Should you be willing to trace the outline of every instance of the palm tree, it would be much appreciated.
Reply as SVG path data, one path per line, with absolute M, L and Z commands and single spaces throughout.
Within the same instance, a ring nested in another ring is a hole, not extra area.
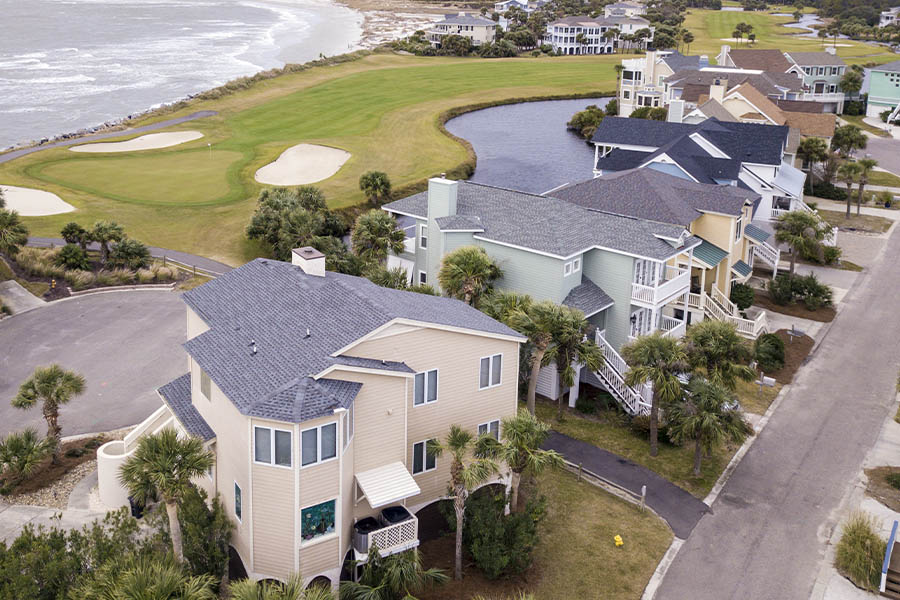
M 402 267 L 397 267 L 389 269 L 382 265 L 377 264 L 365 269 L 364 276 L 377 285 L 383 287 L 402 290 L 409 288 L 408 281 L 408 275 L 406 269 Z
M 29 428 L 21 432 L 12 432 L 0 442 L 0 474 L 8 474 L 8 484 L 15 485 L 30 475 L 53 450 L 52 441 L 48 438 L 40 438 L 35 429 Z
M 91 236 L 89 232 L 76 222 L 68 222 L 62 229 L 60 233 L 63 239 L 69 244 L 77 244 L 83 251 L 87 251 L 87 245 L 91 240 Z
M 53 462 L 57 464 L 59 456 L 59 445 L 61 429 L 58 422 L 60 406 L 66 404 L 74 397 L 83 393 L 85 386 L 85 378 L 74 371 L 68 371 L 56 364 L 46 367 L 37 367 L 30 378 L 21 384 L 16 397 L 12 398 L 11 405 L 16 408 L 29 409 L 40 401 L 43 416 L 48 426 L 47 436 L 53 445 Z
M 575 370 L 572 364 L 582 364 L 592 372 L 596 372 L 602 367 L 604 360 L 603 353 L 591 338 L 594 328 L 585 318 L 580 310 L 560 305 L 560 309 L 547 316 L 553 318 L 550 323 L 551 343 L 542 360 L 542 364 L 556 363 L 560 389 L 559 391 L 557 421 L 562 419 L 565 394 L 564 390 L 574 385 Z
M 859 168 L 858 190 L 857 201 L 856 205 L 857 209 L 856 213 L 859 217 L 861 209 L 861 204 L 865 186 L 869 183 L 868 175 L 874 168 L 878 164 L 876 160 L 869 158 L 864 158 L 857 161 Z
M 438 276 L 438 280 L 445 293 L 452 297 L 462 300 L 467 304 L 477 307 L 481 298 L 491 290 L 493 281 L 501 277 L 502 272 L 483 248 L 475 246 L 463 246 L 446 255 L 443 259 Z
M 374 209 L 359 216 L 356 221 L 351 237 L 353 253 L 365 260 L 381 264 L 385 261 L 389 253 L 400 254 L 404 249 L 405 234 L 402 230 L 398 229 L 396 219 L 390 214 L 382 210 Z
M 682 394 L 681 383 L 677 376 L 689 370 L 688 358 L 684 347 L 680 341 L 656 331 L 650 335 L 642 336 L 622 348 L 622 356 L 630 367 L 625 376 L 625 383 L 630 386 L 642 385 L 649 382 L 653 385 L 653 391 L 650 415 L 650 456 L 658 455 L 658 434 L 659 410 L 661 405 L 667 406 L 678 400 Z
M 9 255 L 15 255 L 21 247 L 27 243 L 28 235 L 28 230 L 21 221 L 18 212 L 4 209 L 0 209 L 0 251 Z
M 99 243 L 101 254 L 101 264 L 105 265 L 108 259 L 110 250 L 109 243 L 121 241 L 125 236 L 124 230 L 122 226 L 112 221 L 97 221 L 94 225 L 91 231 L 91 239 Z
M 689 31 L 685 31 L 682 36 L 682 41 L 686 46 L 686 53 L 689 53 L 690 44 L 695 40 L 693 33 Z
M 846 211 L 846 217 L 849 218 L 851 214 L 852 192 L 852 188 L 860 171 L 860 166 L 857 162 L 843 161 L 838 169 L 837 174 L 838 179 L 847 186 Z
M 791 211 L 780 216 L 774 224 L 776 242 L 787 244 L 791 248 L 789 273 L 794 276 L 796 259 L 798 254 L 823 256 L 824 250 L 823 240 L 832 228 L 820 220 L 816 215 L 803 211 Z
M 666 412 L 669 434 L 675 444 L 693 440 L 695 445 L 693 469 L 694 477 L 701 474 L 702 453 L 710 454 L 714 448 L 726 440 L 739 443 L 752 433 L 752 429 L 735 406 L 732 393 L 722 386 L 712 383 L 700 377 L 693 377 L 687 387 L 687 393 L 682 396 L 681 400 L 670 405 Z
M 510 510 L 514 512 L 518 511 L 518 494 L 522 475 L 527 472 L 538 476 L 546 467 L 558 467 L 563 465 L 563 458 L 557 451 L 540 449 L 549 434 L 550 426 L 539 420 L 527 410 L 521 408 L 516 416 L 503 418 L 501 428 L 501 438 L 499 442 L 487 434 L 480 437 L 477 443 L 476 455 L 494 458 L 507 464 L 510 470 Z
M 216 596 L 213 590 L 214 578 L 209 575 L 190 576 L 182 566 L 173 561 L 170 554 L 161 559 L 152 555 L 134 554 L 125 558 L 108 562 L 92 573 L 77 588 L 72 596 L 82 600 L 214 600 Z
M 507 324 L 528 338 L 531 352 L 528 359 L 530 370 L 527 394 L 527 408 L 529 413 L 535 414 L 536 387 L 541 367 L 545 365 L 544 358 L 553 341 L 553 333 L 556 329 L 558 324 L 563 320 L 562 307 L 550 301 L 541 301 L 513 314 Z
M 686 351 L 692 363 L 697 367 L 702 367 L 710 381 L 731 391 L 736 389 L 738 379 L 751 382 L 755 377 L 755 372 L 748 365 L 752 355 L 749 345 L 738 333 L 735 325 L 724 321 L 706 319 L 688 329 L 686 337 Z
M 214 464 L 213 454 L 204 448 L 202 440 L 195 437 L 180 439 L 175 429 L 167 428 L 158 433 L 141 438 L 133 455 L 124 462 L 120 469 L 119 479 L 138 503 L 146 503 L 156 495 L 161 496 L 166 508 L 175 558 L 180 564 L 184 560 L 181 528 L 177 513 L 178 504 L 190 487 L 192 479 L 203 475 Z
M 370 551 L 358 582 L 346 581 L 342 582 L 340 588 L 340 600 L 416 600 L 414 595 L 432 586 L 445 583 L 448 579 L 442 570 L 434 568 L 424 569 L 418 550 L 413 550 L 381 558 L 376 547 Z M 251 600 L 235 596 L 233 600 Z M 311 598 L 303 598 L 298 600 L 314 600 Z M 295 600 L 287 597 L 286 600 Z
M 809 176 L 807 180 L 809 193 L 812 193 L 812 188 L 815 164 L 822 162 L 827 158 L 828 149 L 827 145 L 823 139 L 815 137 L 810 137 L 802 139 L 797 150 L 797 155 L 809 163 Z
M 492 318 L 501 322 L 513 328 L 513 316 L 520 311 L 527 311 L 533 304 L 532 298 L 528 295 L 515 292 L 501 290 L 493 292 L 484 299 L 481 306 L 481 310 Z
M 294 573 L 285 583 L 269 581 L 256 581 L 249 579 L 234 582 L 230 584 L 229 589 L 231 600 L 333 600 L 334 596 L 330 588 L 314 585 L 306 590 L 303 585 L 303 577 L 298 573 Z
M 379 200 L 385 200 L 389 198 L 391 193 L 391 183 L 389 178 L 386 173 L 378 171 L 368 171 L 361 176 L 359 180 L 359 186 L 370 203 L 377 204 Z
M 462 577 L 462 550 L 465 504 L 470 493 L 499 470 L 499 466 L 492 458 L 474 456 L 475 436 L 458 425 L 453 424 L 444 442 L 434 439 L 428 441 L 427 450 L 430 455 L 438 458 L 446 451 L 451 455 L 450 484 L 456 521 L 455 562 L 454 578 L 460 581 Z

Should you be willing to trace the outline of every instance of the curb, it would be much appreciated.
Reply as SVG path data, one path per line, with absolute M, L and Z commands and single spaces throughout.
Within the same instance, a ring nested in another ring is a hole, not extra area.
M 658 589 L 668 569 L 674 560 L 685 541 L 679 538 L 675 537 L 655 570 L 642 595 L 640 600 L 653 600 Z
M 74 291 L 69 287 L 70 297 L 79 297 L 92 294 L 121 291 L 154 290 L 174 290 L 179 282 L 174 282 L 167 284 L 141 284 L 117 286 L 109 286 L 78 291 Z

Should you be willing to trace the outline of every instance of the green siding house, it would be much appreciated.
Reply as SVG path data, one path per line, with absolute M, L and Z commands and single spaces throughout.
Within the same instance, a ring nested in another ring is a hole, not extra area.
M 872 117 L 879 117 L 881 113 L 887 110 L 894 110 L 900 103 L 900 60 L 885 64 L 870 69 L 869 82 L 867 116 Z

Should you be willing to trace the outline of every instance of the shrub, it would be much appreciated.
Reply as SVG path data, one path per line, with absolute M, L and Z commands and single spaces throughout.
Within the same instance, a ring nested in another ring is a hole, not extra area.
M 594 414 L 598 408 L 594 399 L 588 394 L 581 394 L 576 400 L 575 408 L 578 411 L 585 414 Z
M 80 270 L 85 271 L 89 269 L 90 265 L 88 261 L 87 253 L 79 246 L 75 244 L 69 243 L 62 247 L 55 258 L 55 264 L 70 270 Z
M 884 206 L 889 209 L 893 201 L 893 193 L 885 190 L 878 192 L 875 196 L 875 203 Z
M 900 490 L 900 472 L 896 472 L 894 473 L 889 473 L 885 479 L 887 484 L 896 489 Z
M 860 588 L 873 592 L 877 591 L 880 584 L 881 567 L 887 543 L 877 535 L 875 519 L 870 515 L 863 512 L 854 512 L 843 525 L 841 540 L 837 543 L 835 557 L 835 566 L 839 572 Z
M 838 262 L 842 255 L 842 249 L 838 246 L 825 246 L 823 255 L 824 259 L 824 263 L 828 265 L 834 264 Z
M 605 111 L 596 105 L 589 105 L 583 110 L 575 113 L 567 124 L 567 128 L 575 131 L 585 138 L 589 140 L 598 126 L 606 115 Z
M 134 272 L 126 268 L 117 268 L 110 271 L 110 275 L 115 282 L 115 285 L 127 285 L 133 283 L 135 276 Z
M 546 501 L 543 497 L 529 501 L 523 511 L 504 515 L 507 499 L 505 494 L 482 493 L 471 496 L 466 504 L 466 526 L 464 530 L 464 542 L 475 563 L 488 579 L 492 579 L 524 572 L 532 564 L 532 553 L 538 542 L 538 526 L 546 512 Z
M 828 183 L 821 182 L 813 185 L 812 190 L 813 190 L 812 195 L 817 197 L 840 201 L 846 200 L 847 196 L 846 190 Z
M 91 286 L 95 281 L 95 276 L 91 271 L 75 270 L 70 270 L 65 272 L 64 277 L 71 287 L 76 291 L 85 289 Z
M 40 437 L 34 429 L 29 428 L 21 432 L 10 433 L 0 443 L 0 472 L 6 476 L 7 484 L 15 485 L 31 475 L 35 468 L 43 462 L 52 452 L 54 446 L 52 440 Z
M 829 286 L 820 282 L 813 272 L 808 275 L 793 278 L 793 287 L 795 296 L 803 302 L 809 310 L 815 310 L 820 307 L 831 305 L 833 300 L 833 291 Z
M 20 268 L 21 268 L 29 274 L 35 276 L 61 279 L 64 277 L 65 269 L 55 264 L 57 255 L 61 249 L 22 247 L 16 255 L 15 259 Z
M 752 287 L 746 284 L 738 283 L 733 286 L 730 296 L 730 300 L 742 311 L 747 309 L 752 305 L 755 298 L 754 291 Z
M 613 98 L 606 104 L 605 109 L 606 115 L 617 116 L 619 111 L 618 103 L 617 99 Z
M 760 368 L 764 372 L 770 372 L 779 370 L 784 366 L 785 354 L 784 342 L 775 334 L 767 333 L 762 335 L 754 342 L 754 349 L 755 359 Z
M 116 285 L 116 281 L 114 277 L 110 271 L 104 269 L 96 273 L 95 281 L 98 286 L 103 287 Z
M 851 116 L 856 116 L 863 115 L 865 111 L 864 107 L 864 103 L 860 101 L 850 101 L 844 104 L 844 114 Z
M 139 269 L 135 274 L 136 280 L 140 283 L 150 283 L 155 279 L 155 275 L 153 271 L 149 269 L 145 268 L 143 269 Z
M 110 253 L 110 262 L 115 265 L 132 269 L 137 269 L 145 267 L 150 263 L 150 254 L 146 245 L 134 239 L 126 238 L 117 243 Z
M 777 305 L 786 305 L 791 303 L 794 298 L 792 279 L 789 274 L 782 274 L 767 283 L 767 287 L 771 298 Z
M 156 264 L 151 267 L 151 270 L 154 274 L 156 280 L 161 282 L 166 281 L 170 281 L 175 279 L 175 269 L 169 267 Z

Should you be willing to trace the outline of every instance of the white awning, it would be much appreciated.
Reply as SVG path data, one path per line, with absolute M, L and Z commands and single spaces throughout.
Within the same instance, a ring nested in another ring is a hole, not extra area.
M 772 184 L 777 188 L 784 192 L 791 197 L 798 199 L 802 199 L 803 195 L 803 186 L 807 175 L 802 171 L 783 161 L 779 168 L 778 173 Z
M 357 502 L 363 498 L 367 499 L 372 508 L 378 508 L 421 493 L 419 487 L 402 462 L 397 461 L 374 469 L 355 474 L 357 483 L 364 496 L 357 498 Z

